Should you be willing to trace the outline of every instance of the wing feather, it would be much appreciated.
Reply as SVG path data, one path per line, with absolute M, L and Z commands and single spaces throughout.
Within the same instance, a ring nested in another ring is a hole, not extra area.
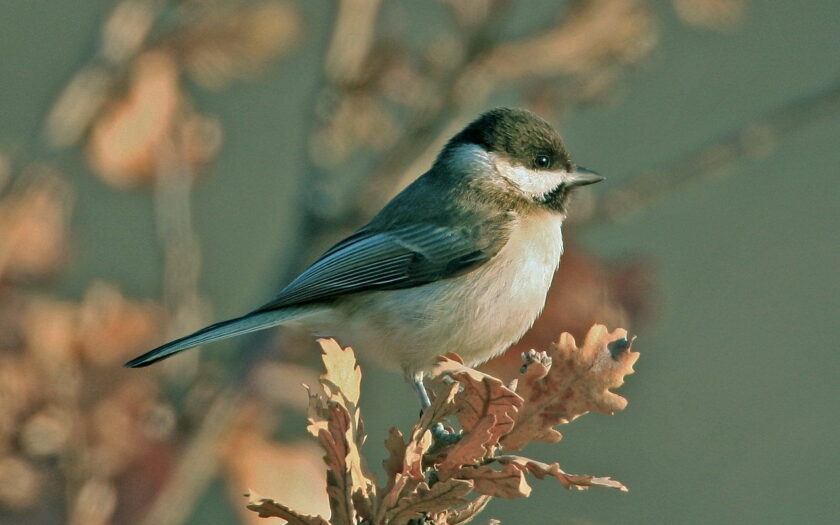
M 507 241 L 507 229 L 498 220 L 486 224 L 484 228 L 450 228 L 433 224 L 411 225 L 385 232 L 361 230 L 332 248 L 284 289 L 276 299 L 256 311 L 262 311 L 329 299 L 363 291 L 408 288 L 463 274 L 479 266 L 494 256 Z

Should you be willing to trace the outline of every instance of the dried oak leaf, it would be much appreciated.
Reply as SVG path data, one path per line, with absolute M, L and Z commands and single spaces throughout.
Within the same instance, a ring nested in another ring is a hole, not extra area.
M 403 524 L 412 519 L 421 517 L 422 513 L 435 514 L 463 504 L 467 502 L 466 496 L 472 491 L 473 485 L 472 481 L 453 479 L 436 483 L 430 488 L 424 482 L 419 485 L 417 491 L 399 501 L 395 507 L 388 510 L 385 515 L 385 523 Z
M 574 488 L 580 490 L 585 490 L 592 486 L 598 486 L 618 489 L 623 492 L 627 492 L 629 490 L 621 483 L 608 477 L 596 477 L 588 475 L 584 475 L 568 474 L 561 469 L 558 463 L 547 464 L 519 456 L 511 455 L 506 455 L 502 456 L 498 456 L 493 460 L 505 466 L 512 466 L 523 471 L 532 472 L 538 479 L 543 479 L 547 476 L 553 477 L 559 480 L 564 487 L 568 489 Z
M 455 405 L 464 436 L 458 442 L 447 449 L 445 458 L 438 464 L 438 476 L 443 480 L 448 479 L 459 471 L 461 466 L 479 463 L 481 459 L 491 454 L 502 436 L 510 432 L 513 427 L 517 412 L 523 401 L 518 395 L 503 385 L 500 380 L 465 366 L 459 356 L 452 354 L 440 357 L 431 374 L 439 378 L 447 377 L 455 380 L 463 389 L 455 396 Z
M 319 516 L 312 516 L 300 514 L 286 506 L 268 498 L 263 498 L 251 489 L 245 496 L 249 498 L 248 509 L 258 513 L 259 517 L 277 517 L 285 520 L 291 525 L 331 525 L 326 520 Z
M 13 279 L 39 277 L 55 272 L 66 259 L 68 221 L 73 202 L 72 189 L 63 179 L 45 168 L 43 173 L 34 173 L 39 180 L 16 194 L 11 194 L 0 202 L 0 273 Z
M 446 525 L 458 525 L 467 523 L 473 520 L 476 516 L 482 512 L 492 498 L 491 496 L 481 495 L 473 499 L 469 503 L 459 508 L 450 510 L 446 516 Z M 491 520 L 487 523 L 494 523 L 498 525 L 498 520 Z
M 183 98 L 180 88 L 176 62 L 171 55 L 160 51 L 149 51 L 137 58 L 133 67 L 128 92 L 121 98 L 111 104 L 97 120 L 92 130 L 88 150 L 89 161 L 94 170 L 107 182 L 117 187 L 132 187 L 148 181 L 160 159 L 161 147 L 170 137 Z
M 531 364 L 518 384 L 517 392 L 525 401 L 517 416 L 516 424 L 512 432 L 502 438 L 501 442 L 507 450 L 518 450 L 531 441 L 558 442 L 563 436 L 552 427 L 567 423 L 592 410 L 608 414 L 612 414 L 627 407 L 627 400 L 609 390 L 623 384 L 625 375 L 633 373 L 633 366 L 640 353 L 631 351 L 632 339 L 628 339 L 626 330 L 620 329 L 610 332 L 602 325 L 594 325 L 590 330 L 581 348 L 577 347 L 574 339 L 569 333 L 563 333 L 557 343 L 552 345 L 548 353 L 553 360 L 550 368 L 540 363 Z
M 406 445 L 404 441 L 402 432 L 394 427 L 390 427 L 388 437 L 385 441 L 385 447 L 388 452 L 388 457 L 382 463 L 388 483 L 385 488 L 385 492 L 390 491 L 396 478 L 403 470 L 403 466 L 406 454 Z
M 318 342 L 323 350 L 322 359 L 326 372 L 321 377 L 321 383 L 328 397 L 333 398 L 342 395 L 346 401 L 356 406 L 360 398 L 361 380 L 361 371 L 356 362 L 354 354 L 351 348 L 342 349 L 334 339 L 319 339 Z
M 476 467 L 471 466 L 463 467 L 457 475 L 458 479 L 467 479 L 473 481 L 474 485 L 473 491 L 486 496 L 499 497 L 507 499 L 512 499 L 529 496 L 532 490 L 525 477 L 525 470 L 514 464 L 508 463 L 503 465 L 502 470 L 495 470 L 489 464 Z
M 632 63 L 645 55 L 651 50 L 656 39 L 655 17 L 649 5 L 638 0 L 591 0 L 586 2 L 573 2 L 554 24 L 544 31 L 538 32 L 521 39 L 504 42 L 494 47 L 485 59 L 485 66 L 493 75 L 505 80 L 509 79 L 582 74 L 593 70 L 605 63 Z
M 487 427 L 489 435 L 487 451 L 497 443 L 501 437 L 509 433 L 513 427 L 519 410 L 523 404 L 523 400 L 519 395 L 508 388 L 499 379 L 465 366 L 459 356 L 452 354 L 440 358 L 432 373 L 437 376 L 445 375 L 459 382 L 463 389 L 455 398 L 458 419 L 465 433 L 473 432 L 477 426 Z M 486 419 L 492 415 L 496 421 L 488 427 Z
M 88 362 L 102 366 L 111 365 L 122 360 L 149 345 L 152 339 L 156 335 L 161 313 L 154 303 L 147 301 L 128 300 L 114 285 L 99 281 L 90 286 L 78 311 L 78 335 L 80 352 Z
M 265 423 L 265 405 L 251 401 L 245 405 L 229 437 L 225 440 L 221 455 L 227 479 L 227 486 L 234 497 L 240 495 L 242 487 L 248 486 L 261 492 L 271 494 L 273 498 L 296 510 L 300 513 L 323 516 L 329 514 L 329 505 L 324 491 L 326 476 L 321 458 L 323 453 L 319 446 L 311 441 L 301 442 L 279 442 L 270 438 L 271 425 Z M 252 512 L 242 509 L 242 524 L 264 523 Z
M 413 432 L 413 437 L 420 431 L 429 429 L 433 425 L 443 420 L 447 417 L 457 412 L 458 408 L 455 402 L 455 398 L 459 389 L 458 384 L 452 383 L 443 387 L 437 394 L 430 407 L 424 410 L 419 421 L 415 426 Z
M 334 520 L 344 523 L 356 523 L 357 509 L 362 508 L 372 508 L 374 485 L 369 476 L 365 473 L 359 448 L 364 440 L 358 406 L 351 399 L 358 401 L 359 383 L 361 376 L 351 349 L 343 349 L 332 340 L 322 339 L 320 343 L 324 352 L 323 358 L 327 372 L 321 378 L 321 385 L 326 395 L 310 392 L 308 431 L 317 438 L 325 453 L 324 460 L 328 468 L 327 491 Z M 349 393 L 344 393 L 342 388 L 347 388 Z
M 379 521 L 383 520 L 386 511 L 395 507 L 401 499 L 415 492 L 419 484 L 425 480 L 423 469 L 423 457 L 432 445 L 432 435 L 429 427 L 455 411 L 454 399 L 459 387 L 454 383 L 440 391 L 430 407 L 424 411 L 419 422 L 415 425 L 408 442 L 400 449 L 402 442 L 402 435 L 398 429 L 392 429 L 386 445 L 390 452 L 389 457 L 384 463 L 388 477 L 387 485 L 380 493 L 377 516 Z
M 291 50 L 301 33 L 301 19 L 298 7 L 291 3 L 263 2 L 238 5 L 232 9 L 219 9 L 207 10 L 168 43 L 180 58 L 186 69 L 197 82 L 208 88 L 220 88 L 236 77 L 250 77 L 261 71 L 270 60 Z
M 498 443 L 498 437 L 494 441 L 492 433 L 497 421 L 495 415 L 491 414 L 480 420 L 471 431 L 463 435 L 461 439 L 447 450 L 446 457 L 438 465 L 438 475 L 441 480 L 449 479 L 460 470 L 463 465 L 470 465 L 479 463 L 482 459 L 490 453 L 490 449 Z

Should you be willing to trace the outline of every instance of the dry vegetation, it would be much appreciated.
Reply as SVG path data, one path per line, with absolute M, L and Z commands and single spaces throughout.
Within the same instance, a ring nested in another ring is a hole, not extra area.
M 609 478 L 565 473 L 557 462 L 548 464 L 511 453 L 534 441 L 554 443 L 563 437 L 554 427 L 568 423 L 591 411 L 612 414 L 625 408 L 627 400 L 609 390 L 621 385 L 639 356 L 623 329 L 610 333 L 603 325 L 594 325 L 579 349 L 571 335 L 565 332 L 547 353 L 529 361 L 520 371 L 521 377 L 506 385 L 501 380 L 465 366 L 456 354 L 441 356 L 432 375 L 436 377 L 436 397 L 406 438 L 398 428 L 392 428 L 384 445 L 390 454 L 384 462 L 385 485 L 378 485 L 366 467 L 361 450 L 366 438 L 360 406 L 361 374 L 351 348 L 342 349 L 334 340 L 320 340 L 326 372 L 320 379 L 321 392 L 309 392 L 308 431 L 316 437 L 325 454 L 330 517 L 304 515 L 283 504 L 251 492 L 248 508 L 265 517 L 279 517 L 300 525 L 401 524 L 415 522 L 442 524 L 465 523 L 475 518 L 493 497 L 510 499 L 530 496 L 531 488 L 526 479 L 528 473 L 539 479 L 554 478 L 567 489 L 606 487 L 627 491 L 623 484 Z M 434 440 L 432 426 L 446 422 L 454 415 L 462 432 L 456 443 Z
M 439 365 L 450 382 L 439 385 L 436 405 L 407 436 L 391 431 L 385 485 L 376 485 L 362 464 L 358 450 L 362 437 L 357 378 L 351 355 L 328 343 L 324 394 L 313 394 L 308 407 L 293 385 L 319 381 L 307 358 L 312 348 L 289 338 L 282 340 L 284 361 L 278 360 L 277 340 L 250 344 L 236 371 L 222 370 L 192 353 L 144 373 L 121 370 L 119 364 L 148 346 L 210 322 L 209 306 L 199 293 L 200 241 L 191 227 L 194 184 L 201 184 L 224 142 L 224 124 L 192 97 L 198 89 L 232 89 L 299 49 L 308 24 L 302 4 L 289 1 L 122 0 L 103 22 L 98 48 L 58 95 L 37 139 L 13 154 L 0 151 L 0 522 L 99 525 L 111 523 L 183 524 L 213 479 L 223 479 L 233 505 L 240 507 L 243 487 L 254 487 L 305 513 L 331 515 L 335 523 L 350 523 L 355 516 L 377 523 L 406 521 L 424 513 L 438 522 L 460 523 L 492 497 L 527 496 L 526 474 L 555 478 L 565 486 L 622 485 L 608 479 L 566 474 L 558 467 L 500 453 L 534 440 L 559 440 L 554 427 L 590 410 L 610 412 L 622 409 L 623 399 L 609 392 L 636 358 L 629 349 L 607 356 L 604 345 L 626 335 L 595 328 L 579 351 L 567 334 L 551 350 L 554 366 L 532 365 L 521 378 L 519 352 L 547 347 L 561 329 L 583 338 L 592 323 L 636 327 L 650 309 L 651 271 L 643 261 L 605 262 L 570 242 L 541 320 L 519 345 L 483 369 L 499 379 L 462 367 L 453 356 Z M 306 164 L 280 176 L 307 176 L 299 197 L 302 218 L 291 242 L 305 247 L 280 266 L 291 271 L 311 261 L 325 245 L 355 227 L 428 164 L 444 139 L 487 105 L 500 90 L 560 125 L 566 113 L 609 97 L 625 71 L 643 61 L 657 43 L 657 21 L 647 0 L 574 0 L 521 36 L 510 36 L 505 24 L 522 4 L 503 0 L 444 1 L 443 21 L 424 47 L 402 42 L 400 29 L 379 27 L 386 2 L 340 0 L 322 61 L 311 61 L 321 80 L 310 96 L 311 123 L 302 129 L 310 152 Z M 75 253 L 71 225 L 75 186 L 62 161 L 73 150 L 83 153 L 91 173 L 119 190 L 146 192 L 153 207 L 163 263 L 163 294 L 154 302 L 125 297 L 114 283 L 91 282 L 80 301 L 61 297 L 55 285 Z M 619 217 L 682 183 L 767 148 L 779 134 L 823 113 L 827 102 L 837 106 L 837 88 L 785 108 L 674 163 L 680 177 L 667 169 L 624 179 L 598 201 L 580 198 L 573 217 L 578 226 Z M 673 1 L 678 15 L 693 25 L 731 29 L 744 15 L 745 0 Z M 305 439 L 280 441 L 274 437 L 288 414 L 308 414 L 320 445 L 329 444 L 326 479 L 318 447 Z M 465 438 L 457 445 L 432 450 L 427 427 L 450 413 L 458 418 Z M 264 514 L 292 511 L 261 499 L 250 505 Z M 242 508 L 241 520 L 256 520 L 256 515 Z M 341 193 L 352 179 L 355 194 Z M 288 280 L 289 274 L 254 278 Z

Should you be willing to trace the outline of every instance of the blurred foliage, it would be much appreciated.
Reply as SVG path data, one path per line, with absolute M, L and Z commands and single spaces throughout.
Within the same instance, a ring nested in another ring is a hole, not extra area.
M 212 478 L 223 476 L 243 521 L 259 521 L 238 502 L 244 487 L 253 485 L 306 514 L 325 514 L 330 508 L 322 498 L 325 482 L 319 448 L 310 443 L 276 439 L 278 427 L 308 410 L 290 384 L 318 382 L 316 372 L 303 364 L 277 361 L 275 352 L 248 352 L 242 375 L 228 377 L 211 364 L 198 368 L 196 352 L 145 375 L 118 369 L 120 362 L 167 337 L 181 335 L 210 319 L 198 286 L 201 263 L 200 240 L 191 227 L 192 190 L 218 155 L 224 139 L 224 123 L 197 102 L 199 90 L 235 89 L 238 82 L 254 78 L 304 44 L 307 23 L 300 5 L 291 1 L 167 0 L 122 0 L 103 22 L 97 48 L 59 93 L 44 122 L 42 139 L 54 149 L 82 152 L 91 172 L 118 190 L 147 192 L 154 206 L 160 247 L 164 257 L 163 294 L 155 303 L 125 297 L 113 283 L 92 282 L 79 303 L 60 299 L 51 287 L 73 251 L 74 183 L 57 162 L 0 156 L 0 522 L 42 522 L 92 525 L 114 523 L 183 523 Z M 308 178 L 299 199 L 304 209 L 294 241 L 306 240 L 285 267 L 301 268 L 329 241 L 354 228 L 426 167 L 446 138 L 484 107 L 495 92 L 507 91 L 551 121 L 560 121 L 575 108 L 604 99 L 619 85 L 625 72 L 643 62 L 658 43 L 657 21 L 647 0 L 576 0 L 564 3 L 535 30 L 515 36 L 505 29 L 510 14 L 525 4 L 504 0 L 446 1 L 417 8 L 444 11 L 448 18 L 421 47 L 378 30 L 384 1 L 341 0 L 336 3 L 329 44 L 319 64 L 320 82 L 311 92 L 311 121 L 299 131 L 306 137 Z M 608 263 L 570 241 L 542 318 L 519 345 L 483 369 L 507 382 L 517 376 L 520 352 L 547 347 L 561 328 L 581 339 L 593 323 L 635 327 L 656 311 L 655 279 L 648 260 Z M 673 0 L 674 13 L 688 25 L 731 31 L 747 16 L 745 0 Z M 572 218 L 578 226 L 609 217 L 591 195 L 579 197 Z M 774 138 L 772 120 L 732 155 L 713 158 L 729 162 Z M 558 477 L 557 469 L 512 459 L 502 468 L 520 477 L 526 470 Z M 613 195 L 626 209 L 638 202 L 625 189 Z M 656 196 L 669 186 L 658 177 Z

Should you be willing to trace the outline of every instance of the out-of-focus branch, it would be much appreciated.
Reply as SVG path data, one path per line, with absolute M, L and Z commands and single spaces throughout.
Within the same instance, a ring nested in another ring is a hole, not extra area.
M 658 169 L 626 178 L 622 183 L 613 186 L 590 210 L 587 226 L 619 221 L 640 210 L 651 203 L 681 188 L 686 184 L 722 175 L 724 170 L 743 160 L 769 153 L 783 137 L 817 120 L 840 112 L 840 80 L 826 88 L 782 105 L 763 116 L 755 119 Z
M 615 63 L 630 64 L 646 55 L 655 42 L 654 18 L 646 4 L 637 0 L 588 0 L 574 3 L 570 10 L 562 15 L 556 24 L 544 32 L 525 39 L 493 43 L 490 37 L 504 18 L 503 5 L 490 10 L 484 25 L 476 30 L 461 61 L 452 70 L 452 75 L 443 82 L 442 95 L 435 108 L 426 108 L 398 139 L 372 171 L 364 186 L 369 189 L 358 201 L 360 216 L 369 216 L 394 193 L 407 184 L 432 162 L 435 154 L 449 136 L 475 113 L 499 84 L 525 81 L 536 77 L 571 78 L 591 75 L 602 69 L 612 69 Z
M 216 475 L 219 465 L 218 450 L 219 444 L 232 428 L 231 423 L 239 412 L 244 402 L 245 393 L 229 387 L 219 395 L 206 412 L 201 424 L 181 453 L 177 465 L 142 521 L 140 525 L 157 525 L 162 524 L 173 525 L 185 522 L 189 517 L 195 503 L 201 495 L 209 480 Z
M 406 171 L 420 163 L 429 160 L 429 150 L 445 140 L 449 133 L 453 121 L 462 121 L 466 112 L 482 104 L 488 94 L 488 89 L 468 80 L 477 65 L 498 46 L 497 36 L 510 2 L 502 1 L 490 1 L 483 11 L 480 22 L 474 22 L 466 28 L 468 32 L 463 44 L 459 59 L 448 67 L 441 77 L 434 79 L 438 95 L 431 98 L 425 107 L 418 109 L 413 119 L 406 123 L 388 150 L 382 154 L 376 165 L 364 179 L 361 192 L 355 203 L 355 209 L 350 212 L 358 217 L 369 216 L 393 194 L 393 189 L 405 184 Z
M 338 11 L 331 42 L 325 58 L 325 70 L 329 81 L 338 84 L 352 84 L 360 78 L 366 61 L 369 57 L 374 40 L 376 23 L 380 9 L 382 0 L 343 0 L 338 3 Z
M 169 313 L 166 331 L 168 338 L 173 338 L 203 324 L 202 303 L 198 290 L 198 283 L 201 270 L 201 252 L 199 242 L 192 226 L 192 189 L 194 176 L 190 165 L 182 156 L 182 148 L 168 140 L 160 149 L 155 180 L 155 209 L 158 234 L 164 256 L 163 295 L 165 307 Z M 194 354 L 191 360 L 178 360 L 169 365 L 168 371 L 177 371 L 171 367 L 176 365 L 178 375 L 182 376 L 186 364 L 194 370 L 198 356 Z
M 176 525 L 184 522 L 197 498 L 216 474 L 219 466 L 215 456 L 210 450 L 218 445 L 237 414 L 236 407 L 241 406 L 246 396 L 247 387 L 242 385 L 255 365 L 267 357 L 270 347 L 270 335 L 263 332 L 244 338 L 240 345 L 247 350 L 210 401 L 204 416 L 198 424 L 197 431 L 185 445 L 170 479 L 162 489 L 142 523 L 150 525 L 160 523 Z M 338 10 L 331 40 L 332 44 L 327 53 L 321 86 L 313 93 L 312 105 L 316 110 L 324 97 L 334 98 L 343 88 L 356 82 L 368 57 L 381 2 L 361 2 L 346 0 Z M 293 273 L 312 256 L 312 252 L 326 233 L 321 194 L 328 185 L 328 173 L 317 165 L 309 154 L 304 168 L 309 180 L 302 188 L 303 215 L 295 243 L 299 247 L 290 251 L 292 257 L 282 263 L 283 270 L 277 269 L 285 283 L 289 273 Z M 310 129 L 303 130 L 312 138 L 324 119 L 322 110 L 320 119 L 314 118 Z M 357 4 L 365 4 L 362 14 L 350 8 Z M 351 46 L 346 45 L 349 31 L 355 40 Z M 367 36 L 360 34 L 363 30 Z

